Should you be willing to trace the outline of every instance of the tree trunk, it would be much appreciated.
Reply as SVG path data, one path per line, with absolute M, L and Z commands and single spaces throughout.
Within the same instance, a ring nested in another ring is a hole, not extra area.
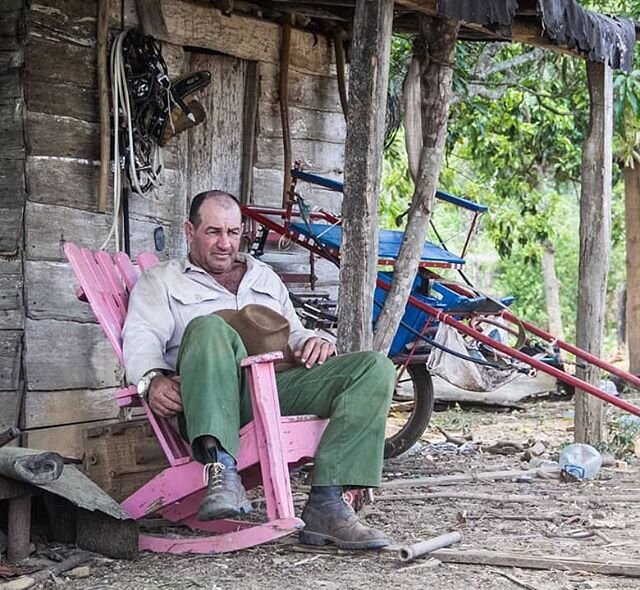
M 564 333 L 561 313 L 560 294 L 560 284 L 557 277 L 555 266 L 555 249 L 553 245 L 549 240 L 543 244 L 542 259 L 543 280 L 545 292 L 545 297 L 548 319 L 548 324 L 549 332 L 558 338 L 564 340 Z
M 345 177 L 342 230 L 339 307 L 338 312 L 338 346 L 343 353 L 371 349 L 372 339 L 371 321 L 373 309 L 373 296 L 377 265 L 378 237 L 377 209 L 382 165 L 387 92 L 393 15 L 393 0 L 357 0 L 353 28 L 352 56 L 349 75 L 349 92 L 346 141 L 345 146 Z
M 421 68 L 422 145 L 419 170 L 402 245 L 395 266 L 391 288 L 387 295 L 384 307 L 377 321 L 374 337 L 374 349 L 383 353 L 387 353 L 401 319 L 418 267 L 429 222 L 441 167 L 446 137 L 449 106 L 452 89 L 453 62 L 459 22 L 437 17 L 419 16 L 420 35 L 414 43 L 414 52 L 420 60 Z
M 635 375 L 640 375 L 640 166 L 636 163 L 634 168 L 624 167 L 625 203 L 626 243 L 626 273 L 627 277 L 626 300 L 626 330 L 629 361 L 629 372 Z
M 613 108 L 611 68 L 606 64 L 587 62 L 587 71 L 591 103 L 589 132 L 583 148 L 582 163 L 582 185 L 580 207 L 580 249 L 576 338 L 577 346 L 596 356 L 601 356 L 606 300 L 606 287 L 610 256 L 611 228 L 612 118 Z M 605 430 L 603 401 L 582 391 L 576 391 L 575 440 L 579 442 L 596 443 L 604 439 Z M 591 366 L 585 369 L 578 368 L 577 376 L 598 387 L 600 381 L 598 368 Z

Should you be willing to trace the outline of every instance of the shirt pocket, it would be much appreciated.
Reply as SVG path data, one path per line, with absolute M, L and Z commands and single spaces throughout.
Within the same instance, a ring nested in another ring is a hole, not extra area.
M 274 289 L 271 289 L 268 280 L 266 284 L 252 285 L 249 290 L 250 291 L 249 295 L 251 299 L 250 303 L 263 305 L 272 309 L 281 314 L 283 313 L 282 305 L 278 297 L 274 293 Z
M 225 305 L 221 294 L 211 290 L 205 289 L 188 289 L 174 288 L 169 290 L 170 302 L 174 317 L 180 326 L 176 326 L 182 329 L 193 319 L 200 316 L 207 315 L 225 307 L 235 307 L 232 305 Z

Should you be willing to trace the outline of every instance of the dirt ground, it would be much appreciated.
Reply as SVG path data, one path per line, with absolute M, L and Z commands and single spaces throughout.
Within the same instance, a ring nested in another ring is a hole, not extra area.
M 385 530 L 398 545 L 411 543 L 451 531 L 460 531 L 463 540 L 454 549 L 482 549 L 533 556 L 559 556 L 586 559 L 640 562 L 639 464 L 632 453 L 604 468 L 595 481 L 571 482 L 529 476 L 516 481 L 479 482 L 435 487 L 385 487 L 377 493 L 375 502 L 365 508 L 367 522 Z M 299 546 L 290 538 L 284 542 L 257 547 L 234 554 L 211 556 L 172 556 L 143 553 L 134 562 L 100 559 L 90 565 L 88 578 L 60 577 L 45 583 L 44 587 L 86 590 L 117 589 L 121 590 L 172 589 L 292 589 L 309 588 L 332 589 L 387 588 L 467 590 L 471 587 L 484 590 L 525 588 L 530 590 L 607 589 L 639 588 L 639 578 L 549 568 L 541 570 L 447 563 L 425 557 L 404 564 L 397 551 L 355 552 Z M 465 473 L 528 469 L 525 449 L 537 440 L 547 449 L 541 458 L 556 458 L 561 447 L 573 440 L 573 403 L 568 401 L 538 401 L 525 404 L 522 410 L 499 412 L 453 409 L 436 413 L 422 441 L 403 456 L 385 463 L 384 481 Z M 462 498 L 405 498 L 430 492 L 486 494 L 485 499 Z M 472 436 L 473 442 L 461 446 L 446 441 L 438 426 L 455 437 Z M 515 444 L 500 448 L 507 455 L 489 452 L 491 446 L 499 442 Z M 506 495 L 526 495 L 530 500 L 523 502 L 507 501 Z M 618 433 L 617 444 L 634 444 Z M 634 495 L 635 503 L 613 497 Z M 619 414 L 612 410 L 608 418 L 614 421 Z M 304 496 L 296 494 L 299 508 Z

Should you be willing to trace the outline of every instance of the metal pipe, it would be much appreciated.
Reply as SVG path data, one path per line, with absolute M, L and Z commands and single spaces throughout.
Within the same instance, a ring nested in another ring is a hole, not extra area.
M 400 547 L 400 560 L 404 562 L 409 561 L 438 549 L 446 547 L 459 542 L 463 538 L 459 532 L 456 531 L 445 534 L 420 542 Z
M 549 333 L 525 321 L 521 320 L 506 310 L 501 316 L 514 323 L 520 322 L 526 330 L 531 332 L 537 336 L 557 345 L 562 349 L 581 359 L 586 361 L 612 374 L 617 376 L 635 386 L 640 388 L 640 378 L 608 363 L 589 353 L 571 344 L 556 338 Z
M 640 416 L 640 407 L 618 398 L 584 381 L 566 373 L 537 359 L 493 339 L 463 323 L 453 319 L 448 313 L 428 305 L 414 297 L 410 295 L 408 303 L 424 311 L 438 320 L 450 325 L 459 331 L 470 336 L 476 340 L 480 341 L 510 357 L 515 358 L 562 381 L 599 398 L 634 415 Z M 390 287 L 378 278 L 377 285 L 388 291 Z

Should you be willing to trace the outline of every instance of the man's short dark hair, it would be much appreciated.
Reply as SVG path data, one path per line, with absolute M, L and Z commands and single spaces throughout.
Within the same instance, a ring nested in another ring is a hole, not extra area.
M 198 193 L 192 200 L 189 212 L 189 220 L 194 227 L 198 226 L 201 220 L 199 215 L 202 204 L 208 199 L 215 199 L 223 202 L 225 201 L 231 204 L 235 204 L 240 209 L 241 205 L 238 199 L 233 195 L 224 191 L 218 190 L 210 190 Z

